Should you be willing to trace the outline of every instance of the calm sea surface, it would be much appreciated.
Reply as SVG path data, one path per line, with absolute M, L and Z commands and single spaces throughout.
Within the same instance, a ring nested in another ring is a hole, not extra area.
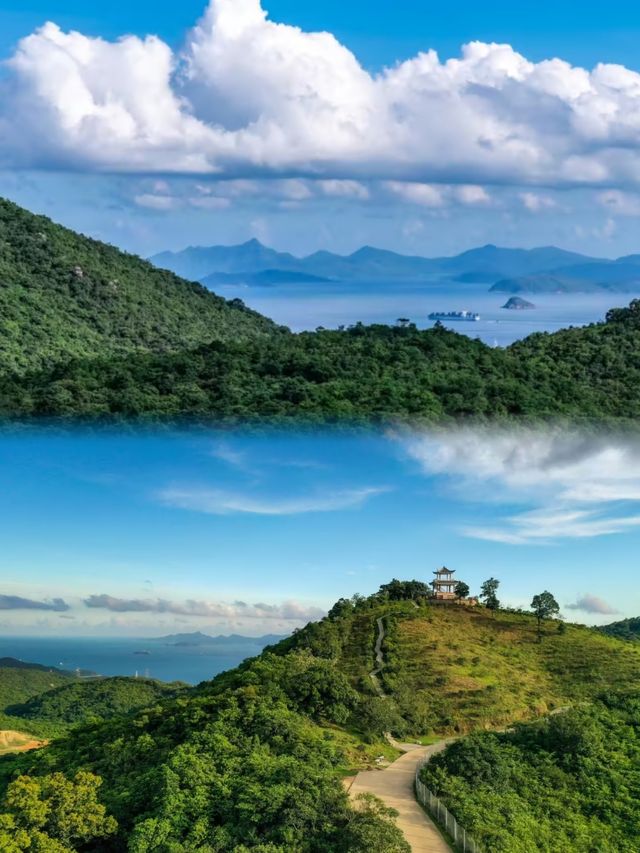
M 136 674 L 166 681 L 180 680 L 192 684 L 209 679 L 218 673 L 235 667 L 246 658 L 259 654 L 263 646 L 257 643 L 243 642 L 232 646 L 220 645 L 178 647 L 166 645 L 159 641 L 140 639 L 106 639 L 1 637 L 0 642 L 0 657 L 13 657 L 24 661 L 73 670 L 78 669 L 88 670 L 107 676 L 132 676 Z
M 534 332 L 547 331 L 552 332 L 568 326 L 584 325 L 602 320 L 609 309 L 626 305 L 640 294 L 610 293 L 558 295 L 521 295 L 536 306 L 535 310 L 515 311 L 502 309 L 510 294 L 490 292 L 487 284 L 433 283 L 421 282 L 368 283 L 334 282 L 323 284 L 292 284 L 260 287 L 234 286 L 215 287 L 216 292 L 228 299 L 239 297 L 249 306 L 295 331 L 310 330 L 320 326 L 332 328 L 361 321 L 365 323 L 392 323 L 402 317 L 410 319 L 423 329 L 434 325 L 427 318 L 432 311 L 458 311 L 464 309 L 481 314 L 480 322 L 453 322 L 450 328 L 473 337 L 479 337 L 490 345 L 505 346 Z

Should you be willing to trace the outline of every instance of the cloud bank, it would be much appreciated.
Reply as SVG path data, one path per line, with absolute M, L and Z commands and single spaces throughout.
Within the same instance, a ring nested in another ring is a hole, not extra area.
M 242 601 L 236 601 L 231 603 L 190 600 L 179 602 L 163 599 L 124 599 L 105 594 L 90 595 L 84 602 L 85 606 L 92 609 L 101 609 L 116 613 L 140 613 L 169 614 L 188 617 L 236 619 L 269 619 L 301 622 L 318 619 L 325 615 L 325 611 L 316 607 L 303 605 L 295 601 L 286 601 L 277 605 L 262 603 L 249 604 Z
M 419 434 L 404 439 L 405 450 L 426 474 L 448 476 L 450 483 L 469 499 L 477 499 L 486 504 L 487 496 L 497 504 L 530 504 L 533 508 L 501 518 L 497 524 L 468 526 L 462 532 L 473 538 L 510 544 L 541 544 L 565 538 L 587 538 L 620 533 L 640 527 L 640 442 L 632 438 L 613 435 L 590 435 L 562 430 L 494 429 L 465 429 Z
M 260 176 L 305 176 L 325 181 L 326 193 L 363 192 L 358 185 L 331 182 L 377 178 L 395 182 L 444 183 L 474 187 L 481 184 L 620 187 L 640 184 L 640 74 L 619 65 L 601 64 L 588 71 L 557 58 L 533 63 L 508 45 L 474 42 L 463 46 L 460 56 L 443 62 L 432 49 L 373 75 L 363 68 L 355 56 L 330 33 L 312 33 L 269 20 L 259 0 L 213 0 L 177 53 L 156 37 L 126 36 L 115 42 L 64 31 L 51 22 L 21 40 L 14 55 L 6 62 L 0 98 L 0 162 L 13 167 L 212 175 L 221 178 Z M 437 204 L 437 195 L 421 189 L 418 203 Z M 486 200 L 476 188 L 465 192 L 475 204 Z M 524 204 L 539 204 L 532 195 Z
M 0 610 L 6 611 L 25 610 L 31 610 L 61 612 L 69 611 L 70 607 L 63 599 L 59 598 L 43 601 L 37 601 L 13 595 L 0 595 Z

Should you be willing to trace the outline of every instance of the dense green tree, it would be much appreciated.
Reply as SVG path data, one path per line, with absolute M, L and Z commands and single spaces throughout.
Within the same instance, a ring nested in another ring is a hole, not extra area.
M 423 582 L 415 580 L 411 581 L 401 581 L 394 579 L 389 583 L 381 585 L 378 593 L 392 601 L 411 600 L 418 600 L 423 599 L 429 596 L 430 592 L 429 586 Z
M 103 780 L 93 774 L 79 770 L 71 781 L 60 772 L 37 778 L 22 775 L 8 786 L 3 805 L 5 812 L 0 825 L 6 834 L 13 838 L 19 851 L 26 836 L 31 843 L 23 849 L 35 849 L 55 853 L 72 850 L 99 839 L 107 838 L 116 832 L 117 824 L 113 817 L 106 814 L 105 806 L 98 802 L 98 791 Z
M 536 617 L 537 623 L 537 631 L 538 641 L 542 640 L 542 624 L 545 619 L 554 618 L 559 614 L 560 608 L 554 596 L 548 591 L 543 592 L 535 595 L 532 600 L 531 607 Z
M 454 592 L 457 599 L 460 600 L 468 598 L 470 594 L 470 588 L 465 582 L 459 581 L 456 584 Z
M 481 587 L 480 598 L 488 609 L 492 611 L 497 611 L 500 607 L 500 602 L 497 596 L 497 591 L 501 582 L 493 577 L 483 582 Z

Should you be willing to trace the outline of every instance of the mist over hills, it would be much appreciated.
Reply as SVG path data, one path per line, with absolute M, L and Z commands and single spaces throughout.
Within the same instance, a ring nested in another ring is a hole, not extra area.
M 406 255 L 366 246 L 347 256 L 322 251 L 300 258 L 268 248 L 255 239 L 237 246 L 190 247 L 180 252 L 163 252 L 151 258 L 152 263 L 188 279 L 197 279 L 208 286 L 242 283 L 250 285 L 296 283 L 300 284 L 327 281 L 413 281 L 425 278 L 428 282 L 451 279 L 460 283 L 484 283 L 494 286 L 490 289 L 506 292 L 591 292 L 602 289 L 627 292 L 640 287 L 640 254 L 613 260 L 590 257 L 551 246 L 531 249 L 503 248 L 492 245 L 471 249 L 455 256 L 432 258 Z

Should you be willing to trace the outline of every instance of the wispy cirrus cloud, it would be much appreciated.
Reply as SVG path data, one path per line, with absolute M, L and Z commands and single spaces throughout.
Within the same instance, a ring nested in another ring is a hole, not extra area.
M 26 610 L 48 611 L 57 612 L 65 612 L 71 608 L 62 598 L 56 598 L 39 601 L 26 598 L 14 595 L 0 595 L 0 609 L 5 611 L 9 610 L 13 611 Z
M 387 487 L 366 487 L 291 496 L 260 495 L 254 492 L 233 492 L 203 487 L 171 487 L 163 489 L 156 493 L 156 499 L 166 506 L 212 515 L 249 514 L 271 516 L 279 516 L 338 511 L 361 507 L 368 500 L 389 491 Z
M 271 604 L 260 602 L 252 604 L 242 601 L 227 602 L 195 600 L 176 601 L 158 598 L 135 599 L 118 597 L 106 594 L 94 594 L 84 600 L 85 606 L 91 609 L 101 609 L 116 613 L 133 613 L 170 614 L 186 617 L 235 620 L 240 619 L 254 619 L 263 620 L 268 619 L 301 622 L 320 618 L 326 614 L 321 608 L 305 605 L 291 599 L 278 604 Z
M 577 599 L 576 602 L 566 605 L 566 609 L 583 612 L 591 614 L 604 615 L 614 615 L 620 612 L 613 607 L 601 598 L 592 594 L 585 594 Z
M 445 476 L 450 486 L 468 500 L 477 500 L 487 504 L 522 504 L 529 507 L 525 512 L 505 514 L 496 509 L 493 522 L 466 526 L 461 531 L 469 537 L 509 544 L 542 544 L 566 538 L 579 539 L 624 533 L 640 526 L 640 440 L 627 436 L 608 434 L 597 435 L 562 429 L 503 429 L 494 427 L 430 432 L 404 437 L 404 446 L 409 457 L 417 462 L 425 473 Z

